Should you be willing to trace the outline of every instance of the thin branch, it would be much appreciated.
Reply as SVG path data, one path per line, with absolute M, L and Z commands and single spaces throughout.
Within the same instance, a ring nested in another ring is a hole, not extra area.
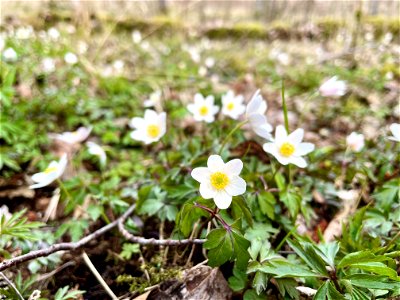
M 0 273 L 1 277 L 3 277 L 3 278 L 7 283 L 9 285 L 13 288 L 16 293 L 20 298 L 20 299 L 24 300 L 23 296 L 21 294 L 12 282 L 1 272 Z
M 85 245 L 91 241 L 97 238 L 118 225 L 119 220 L 123 218 L 125 219 L 135 210 L 135 205 L 132 205 L 122 216 L 111 223 L 101 228 L 89 235 L 76 242 L 62 243 L 55 244 L 47 248 L 38 250 L 32 251 L 26 254 L 4 261 L 0 263 L 0 271 L 2 271 L 18 264 L 37 258 L 47 256 L 53 253 L 64 250 L 74 250 L 79 248 Z
M 203 244 L 205 241 L 205 239 L 184 239 L 180 240 L 168 239 L 163 239 L 145 238 L 137 236 L 135 236 L 128 232 L 124 226 L 124 223 L 126 219 L 129 215 L 128 214 L 124 214 L 121 218 L 118 219 L 118 228 L 121 234 L 128 240 L 134 243 L 137 243 L 143 245 L 155 245 L 162 246 L 160 245 L 174 246 L 190 244 Z

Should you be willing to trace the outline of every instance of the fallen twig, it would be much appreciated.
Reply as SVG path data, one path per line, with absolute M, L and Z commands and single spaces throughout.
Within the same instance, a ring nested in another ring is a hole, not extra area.
M 74 250 L 79 248 L 85 245 L 92 240 L 95 239 L 118 225 L 119 220 L 123 218 L 124 220 L 135 210 L 135 205 L 132 205 L 122 216 L 111 223 L 101 228 L 89 235 L 76 242 L 62 243 L 55 244 L 47 248 L 38 250 L 32 251 L 26 254 L 4 261 L 0 263 L 0 272 L 13 266 L 36 258 L 41 257 L 47 256 L 53 253 L 64 250 Z
M 124 224 L 125 221 L 129 214 L 125 214 L 119 218 L 118 221 L 118 228 L 121 234 L 128 240 L 134 243 L 137 243 L 143 245 L 155 245 L 162 246 L 160 245 L 174 246 L 190 244 L 203 244 L 205 241 L 205 239 L 184 239 L 180 240 L 168 239 L 162 239 L 146 238 L 138 236 L 135 236 L 130 233 L 125 229 Z

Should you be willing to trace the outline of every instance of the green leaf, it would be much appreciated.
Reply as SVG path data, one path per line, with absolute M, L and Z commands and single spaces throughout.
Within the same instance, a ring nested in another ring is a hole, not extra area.
M 156 199 L 148 199 L 146 200 L 145 200 L 138 211 L 139 213 L 143 214 L 147 214 L 151 216 L 154 215 L 163 207 L 164 203 Z
M 355 263 L 372 262 L 392 261 L 393 260 L 389 257 L 382 255 L 375 255 L 372 251 L 368 250 L 363 250 L 365 251 L 360 251 L 347 254 L 338 264 L 337 267 L 338 269 L 342 269 Z
M 256 290 L 257 293 L 259 294 L 266 289 L 267 285 L 267 278 L 266 274 L 260 271 L 257 271 L 255 274 L 252 285 Z
M 274 196 L 271 192 L 263 191 L 261 191 L 257 196 L 257 198 L 261 212 L 265 215 L 266 215 L 272 220 L 274 220 L 275 216 L 275 208 L 276 200 Z
M 229 260 L 230 260 L 233 255 L 233 251 L 232 242 L 230 236 L 230 234 L 226 232 L 221 242 L 217 247 L 213 248 L 208 251 L 208 260 L 209 258 L 208 264 L 212 267 L 216 267 L 220 266 Z
M 199 220 L 202 216 L 207 216 L 207 214 L 204 210 L 197 207 L 193 205 L 193 201 L 189 201 L 189 202 L 184 204 L 181 209 L 181 211 L 177 214 L 176 219 L 176 224 L 178 224 L 180 230 L 184 236 L 184 237 L 188 237 L 192 231 L 194 223 Z
M 300 266 L 292 263 L 286 260 L 282 259 L 274 259 L 269 261 L 265 262 L 257 269 L 265 273 L 272 274 L 277 278 L 294 277 L 317 277 L 320 275 Z
M 392 290 L 399 289 L 400 287 L 400 282 L 391 280 L 386 276 L 381 275 L 363 274 L 354 274 L 352 275 L 346 276 L 345 279 L 348 279 L 351 283 L 352 285 L 363 288 L 374 289 L 383 289 Z
M 254 261 L 257 259 L 258 255 L 263 256 L 264 253 L 270 249 L 270 245 L 268 241 L 272 234 L 278 233 L 278 229 L 273 228 L 270 224 L 256 223 L 252 228 L 248 228 L 245 233 L 245 238 L 250 241 L 251 244 L 249 249 L 249 253 Z M 264 257 L 260 257 L 260 261 L 264 260 Z
M 332 267 L 336 266 L 334 261 L 337 253 L 338 253 L 339 249 L 339 243 L 337 242 L 332 242 L 330 243 L 325 243 L 317 245 L 316 249 L 319 253 L 321 257 L 326 263 Z
M 388 267 L 384 264 L 380 262 L 362 262 L 360 263 L 355 263 L 351 265 L 351 267 L 360 269 L 366 271 L 372 272 L 377 274 L 380 275 L 385 275 L 391 278 L 396 278 L 398 273 L 394 270 Z
M 295 288 L 299 285 L 298 284 L 293 278 L 277 278 L 275 279 L 278 286 L 279 291 L 284 298 L 287 293 L 289 295 L 291 299 L 299 299 L 299 293 L 297 289 Z
M 222 242 L 225 238 L 227 233 L 225 229 L 221 228 L 218 228 L 213 230 L 208 234 L 207 239 L 203 245 L 204 248 L 207 249 L 212 249 L 218 247 Z
M 237 267 L 240 269 L 245 270 L 247 266 L 247 264 L 250 258 L 250 256 L 247 250 L 250 246 L 250 242 L 241 235 L 242 234 L 234 229 L 233 230 L 231 234 L 232 234 L 234 253 L 234 255 L 236 258 Z
M 326 271 L 326 267 L 325 263 L 318 254 L 312 244 L 305 242 L 300 243 L 296 241 L 292 240 L 287 241 L 289 245 L 307 264 L 311 269 L 315 270 L 321 274 L 325 276 L 329 275 L 327 269 Z
M 281 200 L 289 210 L 290 215 L 294 218 L 296 217 L 300 208 L 301 198 L 301 196 L 288 190 L 279 193 L 280 202 Z
M 334 285 L 332 281 L 330 281 L 328 285 L 328 299 L 331 300 L 346 300 L 346 298 L 338 291 L 337 290 Z
M 326 300 L 327 294 L 328 292 L 329 280 L 327 281 L 325 281 L 319 288 L 313 298 L 313 300 Z
M 235 197 L 235 198 L 232 204 L 232 208 L 235 213 L 237 218 L 241 217 L 243 216 L 248 224 L 249 224 L 251 228 L 253 226 L 253 222 L 252 215 L 248 206 L 246 202 L 244 197 L 240 196 L 239 197 Z
M 97 205 L 90 204 L 87 210 L 87 212 L 88 214 L 93 221 L 96 221 L 101 215 L 104 211 L 104 210 L 103 206 L 96 204 Z
M 239 291 L 243 290 L 246 286 L 247 280 L 247 274 L 244 272 L 236 268 L 233 268 L 233 276 L 229 277 L 228 281 L 230 288 L 234 291 Z

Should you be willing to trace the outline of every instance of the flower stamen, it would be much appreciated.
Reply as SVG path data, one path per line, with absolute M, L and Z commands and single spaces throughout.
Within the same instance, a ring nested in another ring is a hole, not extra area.
M 227 175 L 221 172 L 214 172 L 210 177 L 210 181 L 212 186 L 217 190 L 221 190 L 225 188 L 229 183 L 229 179 Z
M 285 157 L 289 157 L 294 153 L 295 149 L 295 148 L 291 143 L 285 142 L 280 146 L 279 150 L 280 154 Z
M 147 126 L 147 135 L 151 138 L 156 138 L 158 137 L 160 133 L 160 129 L 159 126 L 152 124 Z
M 209 110 L 207 106 L 203 105 L 205 106 L 201 106 L 199 110 L 199 114 L 202 116 L 206 116 L 207 115 Z

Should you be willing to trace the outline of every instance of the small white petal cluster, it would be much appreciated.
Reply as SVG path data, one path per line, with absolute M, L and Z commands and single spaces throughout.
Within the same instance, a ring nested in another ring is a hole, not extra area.
M 356 200 L 359 196 L 359 191 L 355 190 L 341 190 L 336 193 L 337 197 L 344 201 L 351 202 Z
M 219 107 L 215 105 L 214 104 L 214 96 L 210 95 L 205 98 L 202 94 L 198 93 L 196 93 L 194 99 L 194 103 L 188 104 L 187 108 L 193 115 L 195 120 L 198 121 L 204 121 L 208 123 L 212 123 L 215 119 L 215 115 L 219 112 Z
M 70 52 L 69 52 L 65 54 L 64 58 L 65 62 L 71 65 L 73 65 L 77 63 L 78 62 L 78 58 L 74 53 Z
M 88 152 L 93 155 L 98 156 L 101 164 L 102 165 L 104 166 L 106 163 L 107 157 L 105 152 L 103 148 L 94 142 L 89 141 L 85 144 L 88 146 Z
M 54 40 L 58 40 L 59 36 L 60 38 L 60 33 L 56 28 L 52 27 L 48 29 L 47 34 L 48 35 L 50 39 Z
M 34 33 L 33 28 L 30 26 L 26 26 L 28 27 L 21 27 L 16 30 L 15 35 L 16 38 L 21 40 L 25 40 L 30 38 Z
M 225 164 L 221 157 L 218 155 L 212 155 L 208 158 L 207 167 L 199 167 L 192 170 L 191 175 L 196 181 L 200 182 L 200 189 L 199 189 L 201 196 L 205 199 L 213 199 L 216 205 L 220 209 L 226 209 L 230 206 L 233 196 L 237 196 L 246 192 L 246 182 L 239 175 L 243 167 L 243 162 L 239 159 L 235 159 L 230 161 Z
M 144 107 L 152 107 L 156 106 L 156 104 L 160 102 L 161 98 L 161 91 L 156 91 L 152 93 L 151 93 L 149 98 L 144 101 L 143 103 Z
M 9 210 L 8 206 L 4 205 L 3 204 L 0 208 L 0 221 L 3 217 L 5 220 L 5 221 L 9 220 L 12 216 L 12 215 L 9 211 Z
M 237 120 L 240 115 L 244 113 L 245 109 L 245 105 L 243 104 L 244 98 L 242 95 L 235 95 L 233 91 L 229 90 L 226 94 L 222 96 L 222 114 L 226 115 L 233 119 Z
M 360 152 L 364 146 L 365 145 L 364 136 L 363 134 L 359 134 L 355 132 L 352 132 L 348 137 L 347 135 L 346 141 L 347 147 L 353 151 L 354 152 Z
M 55 64 L 54 59 L 50 58 L 44 58 L 41 63 L 43 71 L 46 73 L 51 73 L 55 71 Z
M 267 104 L 264 100 L 260 94 L 260 90 L 257 90 L 248 104 L 246 108 L 246 118 L 254 132 L 258 135 L 266 139 L 270 139 L 272 130 L 273 130 L 272 126 L 268 122 L 265 113 L 267 109 Z
M 393 136 L 389 137 L 389 139 L 398 142 L 400 142 L 400 124 L 398 123 L 394 123 L 390 125 L 390 130 Z
M 345 81 L 338 80 L 338 76 L 334 76 L 322 84 L 319 89 L 320 94 L 325 97 L 338 97 L 343 96 L 346 92 L 347 88 L 346 83 Z
M 146 144 L 150 144 L 157 141 L 161 139 L 161 137 L 165 134 L 166 130 L 166 113 L 162 112 L 159 114 L 153 110 L 147 109 L 144 114 L 144 118 L 136 117 L 132 118 L 130 122 L 131 128 L 135 129 L 130 135 L 132 139 L 143 142 Z
M 284 126 L 278 125 L 275 132 L 275 138 L 273 142 L 269 143 L 265 143 L 263 146 L 264 151 L 273 155 L 280 163 L 284 165 L 293 164 L 301 168 L 305 168 L 307 164 L 306 160 L 302 156 L 306 155 L 314 150 L 314 145 L 311 143 L 302 143 L 303 138 L 304 134 L 304 130 L 300 128 L 288 135 Z
M 3 57 L 5 61 L 10 62 L 15 62 L 17 60 L 18 56 L 16 52 L 13 48 L 9 47 L 10 48 L 5 49 L 3 53 Z
M 299 286 L 295 288 L 297 289 L 297 290 L 303 294 L 308 296 L 310 297 L 314 296 L 317 292 L 317 290 L 307 287 L 301 286 Z
M 51 135 L 52 138 L 59 140 L 68 144 L 75 144 L 80 143 L 87 139 L 91 132 L 92 128 L 93 127 L 81 127 L 76 130 L 77 131 L 71 132 L 65 132 L 61 134 L 59 134 Z
M 140 43 L 142 39 L 142 35 L 141 35 L 140 31 L 136 30 L 134 31 L 133 31 L 132 35 L 132 39 L 135 44 L 139 44 Z
M 64 172 L 67 165 L 67 155 L 63 154 L 60 160 L 61 161 L 52 161 L 46 169 L 42 172 L 34 174 L 31 178 L 35 183 L 28 188 L 33 189 L 34 189 L 43 187 L 48 185 L 60 177 Z

